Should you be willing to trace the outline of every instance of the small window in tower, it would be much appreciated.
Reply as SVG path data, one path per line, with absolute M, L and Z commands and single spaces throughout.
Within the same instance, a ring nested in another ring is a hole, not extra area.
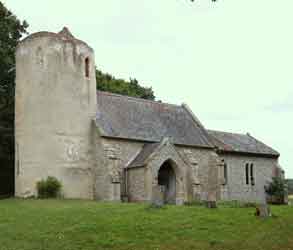
M 89 76 L 90 70 L 89 66 L 90 68 L 90 62 L 88 56 L 85 60 L 85 75 L 88 79 Z

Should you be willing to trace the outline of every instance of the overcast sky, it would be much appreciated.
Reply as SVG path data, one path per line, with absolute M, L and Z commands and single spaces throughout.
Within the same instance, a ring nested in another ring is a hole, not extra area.
M 293 120 L 293 33 L 292 29 L 293 17 L 293 0 L 219 0 L 216 4 L 206 0 L 198 0 L 192 3 L 188 0 L 70 0 L 4 0 L 5 5 L 20 18 L 28 21 L 30 33 L 44 30 L 56 32 L 67 26 L 76 37 L 85 41 L 94 49 L 98 68 L 115 76 L 127 79 L 136 77 L 144 86 L 152 86 L 157 98 L 162 101 L 176 104 L 187 103 L 202 122 L 206 128 L 243 133 L 247 132 L 281 152 L 280 162 L 288 177 L 293 178 L 293 144 L 292 140 Z

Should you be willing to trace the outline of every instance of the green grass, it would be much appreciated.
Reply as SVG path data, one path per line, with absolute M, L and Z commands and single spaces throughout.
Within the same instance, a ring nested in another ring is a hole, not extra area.
M 99 203 L 90 201 L 58 200 L 26 200 L 9 199 L 0 201 L 0 250 L 40 250 L 44 249 L 61 250 L 101 250 L 105 249 L 126 250 L 156 250 L 193 249 L 204 250 L 208 249 L 219 250 L 232 250 L 263 249 L 268 250 L 293 249 L 293 206 L 272 206 L 273 217 L 266 219 L 255 218 L 253 208 L 238 208 L 220 207 L 216 209 L 210 209 L 200 206 L 169 206 L 162 208 L 151 208 L 147 205 L 137 204 L 127 204 Z

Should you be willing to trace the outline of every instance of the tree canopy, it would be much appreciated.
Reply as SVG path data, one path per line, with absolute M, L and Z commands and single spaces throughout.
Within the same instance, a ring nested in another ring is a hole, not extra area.
M 133 80 L 131 77 L 129 81 L 128 81 L 121 79 L 117 79 L 113 76 L 111 74 L 105 73 L 97 69 L 96 71 L 97 85 L 97 89 L 99 90 L 106 91 L 119 94 L 136 97 L 146 99 L 154 100 L 155 98 L 154 93 L 151 87 L 149 88 L 141 86 L 138 81 L 134 78 Z
M 26 33 L 26 29 L 29 25 L 24 21 L 22 22 L 0 2 L 0 108 L 1 114 L 8 109 L 10 109 L 12 104 L 14 100 L 14 89 L 15 67 L 15 52 L 17 44 L 20 39 L 22 35 Z
M 13 141 L 11 141 L 11 137 L 13 137 L 14 117 L 14 98 L 15 76 L 15 52 L 17 44 L 22 36 L 26 31 L 28 24 L 24 21 L 21 22 L 19 19 L 0 2 L 0 158 L 2 158 L 1 155 L 5 154 L 5 157 L 10 152 L 13 145 Z
M 17 44 L 21 38 L 26 32 L 28 25 L 25 21 L 21 21 L 0 2 L 0 164 L 1 170 L 0 177 L 0 195 L 4 193 L 13 193 L 14 159 L 14 100 L 15 78 L 15 52 Z

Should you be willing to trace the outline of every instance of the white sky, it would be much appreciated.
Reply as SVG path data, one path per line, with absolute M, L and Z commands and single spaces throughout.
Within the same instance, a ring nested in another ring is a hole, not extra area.
M 193 4 L 188 0 L 80 0 L 3 0 L 4 4 L 20 18 L 26 20 L 30 24 L 29 33 L 45 30 L 57 32 L 67 25 L 75 36 L 85 41 L 94 49 L 98 68 L 115 76 L 127 79 L 136 77 L 144 86 L 152 86 L 158 99 L 166 102 L 179 104 L 186 102 L 207 128 L 234 132 L 249 133 L 281 152 L 280 162 L 286 172 L 287 177 L 293 178 L 293 144 L 292 140 L 293 118 L 293 33 L 292 29 L 293 15 L 293 0 L 220 0 L 216 3 L 212 3 L 208 0 L 196 0 Z

